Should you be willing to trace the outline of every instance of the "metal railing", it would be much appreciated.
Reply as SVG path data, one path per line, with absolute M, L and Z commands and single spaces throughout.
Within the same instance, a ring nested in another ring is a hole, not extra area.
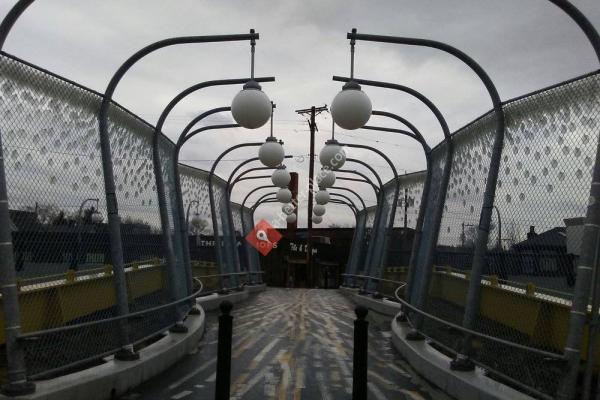
M 405 288 L 406 282 L 392 280 L 362 275 L 347 274 L 343 274 L 344 277 L 354 279 L 378 281 L 393 283 L 398 285 L 394 291 L 394 300 L 402 305 L 402 311 L 396 317 L 396 321 L 405 321 L 414 329 L 413 325 L 410 318 L 410 313 L 415 313 L 426 319 L 442 325 L 447 329 L 451 329 L 459 332 L 465 338 L 469 337 L 487 341 L 519 351 L 524 351 L 541 357 L 547 361 L 551 360 L 555 362 L 562 363 L 566 362 L 564 355 L 521 344 L 465 328 L 459 325 L 422 310 L 408 303 L 400 294 L 401 290 Z M 508 375 L 488 363 L 478 361 L 476 357 L 472 358 L 473 363 L 486 371 L 488 376 L 512 385 L 523 391 L 544 399 L 553 399 L 553 397 Z M 433 344 L 444 353 L 448 353 L 453 356 L 460 354 L 460 351 L 448 345 L 443 341 L 431 336 L 427 335 L 425 331 L 419 329 L 418 333 Z M 361 289 L 361 293 L 376 296 L 380 293 L 371 290 L 371 292 Z

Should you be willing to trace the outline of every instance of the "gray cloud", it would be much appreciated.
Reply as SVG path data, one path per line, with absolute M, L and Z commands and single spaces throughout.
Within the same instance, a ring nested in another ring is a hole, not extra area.
M 496 83 L 504 100 L 575 76 L 597 68 L 591 48 L 580 31 L 561 11 L 545 0 L 414 0 L 366 2 L 357 0 L 307 1 L 180 1 L 116 0 L 99 1 L 55 0 L 35 2 L 16 25 L 5 46 L 6 51 L 99 91 L 103 91 L 112 74 L 129 55 L 150 42 L 173 36 L 242 33 L 253 27 L 262 35 L 257 47 L 257 75 L 276 75 L 277 83 L 264 85 L 265 90 L 278 105 L 275 117 L 275 135 L 285 141 L 288 154 L 307 154 L 309 133 L 305 121 L 294 113 L 294 109 L 329 103 L 341 86 L 331 81 L 331 75 L 348 75 L 349 52 L 345 33 L 355 26 L 360 32 L 429 38 L 446 42 L 460 48 L 481 63 Z M 451 57 L 434 50 L 362 42 L 357 45 L 356 72 L 359 77 L 403 83 L 421 91 L 435 102 L 447 118 L 452 129 L 458 128 L 489 109 L 490 103 L 482 85 L 470 70 Z M 115 100 L 154 124 L 162 109 L 175 94 L 198 81 L 247 76 L 249 72 L 249 55 L 247 42 L 182 46 L 161 50 L 134 66 L 117 89 Z M 192 165 L 207 169 L 211 166 L 209 160 L 234 143 L 265 140 L 269 129 L 262 128 L 256 131 L 232 130 L 208 133 L 191 141 L 183 151 L 182 158 Z M 442 139 L 441 131 L 429 110 L 408 96 L 379 89 L 367 89 L 376 109 L 396 112 L 410 119 L 433 145 Z M 360 131 L 340 132 L 339 139 L 372 145 L 384 150 L 402 171 L 415 171 L 424 168 L 424 160 L 417 145 L 392 134 Z M 239 87 L 209 89 L 186 100 L 174 110 L 165 127 L 166 133 L 174 139 L 191 118 L 204 110 L 229 104 Z M 596 0 L 575 0 L 575 4 L 600 28 L 600 10 Z M 342 207 L 332 207 L 326 215 L 324 224 L 353 222 L 349 212 Z M 318 149 L 330 133 L 330 117 L 325 113 L 319 118 Z M 360 157 L 377 167 L 388 180 L 392 174 L 376 156 L 359 153 Z M 301 173 L 301 186 L 306 187 L 308 163 L 291 161 L 288 167 Z M 227 176 L 236 163 L 226 160 L 218 170 L 221 176 Z M 231 153 L 230 159 L 243 159 L 256 155 L 251 150 Z M 267 216 L 279 207 L 272 205 L 259 208 L 256 217 Z M 233 199 L 240 200 L 250 186 L 240 184 Z M 5 14 L 15 1 L 2 0 L 0 4 L 0 14 Z M 351 186 L 366 196 L 370 193 L 362 184 Z M 214 117 L 210 123 L 227 122 L 226 117 Z M 378 117 L 377 125 L 396 125 Z M 300 214 L 300 221 L 306 220 L 305 207 Z

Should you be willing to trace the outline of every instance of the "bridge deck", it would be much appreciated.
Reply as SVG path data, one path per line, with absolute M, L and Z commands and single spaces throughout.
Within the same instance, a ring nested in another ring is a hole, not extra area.
M 352 384 L 352 352 L 354 311 L 352 304 L 335 290 L 280 289 L 271 288 L 255 297 L 247 303 L 234 308 L 234 333 L 232 355 L 232 399 L 350 399 Z M 208 315 L 207 332 L 198 349 L 164 374 L 138 388 L 120 399 L 169 400 L 207 399 L 214 398 L 217 338 L 217 326 L 216 315 Z M 369 398 L 402 400 L 447 399 L 446 395 L 429 386 L 413 373 L 397 354 L 391 345 L 389 323 L 382 324 L 382 330 L 371 321 L 369 337 Z

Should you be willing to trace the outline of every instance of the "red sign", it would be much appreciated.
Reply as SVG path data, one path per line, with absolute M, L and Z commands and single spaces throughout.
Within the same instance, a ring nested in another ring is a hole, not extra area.
M 273 248 L 277 247 L 277 243 L 283 236 L 264 219 L 257 223 L 252 231 L 246 236 L 246 240 L 264 256 L 266 256 Z

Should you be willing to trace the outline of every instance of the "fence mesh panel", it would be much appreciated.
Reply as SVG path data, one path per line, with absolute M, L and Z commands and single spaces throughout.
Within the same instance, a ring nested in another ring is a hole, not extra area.
M 118 329 L 122 321 L 104 321 L 116 315 L 116 298 L 107 226 L 104 188 L 97 116 L 102 101 L 99 94 L 3 53 L 0 59 L 0 126 L 2 130 L 11 220 L 19 288 L 19 298 L 23 333 L 43 332 L 24 341 L 28 375 L 39 377 L 52 375 L 82 362 L 97 362 L 100 356 L 113 352 L 123 345 Z M 169 280 L 161 241 L 162 236 L 152 159 L 152 127 L 116 104 L 112 104 L 109 111 L 109 131 L 121 226 L 127 290 L 130 312 L 148 309 L 187 295 L 187 283 L 182 258 L 177 209 L 174 205 L 172 156 L 173 143 L 162 135 L 159 144 L 169 217 L 169 231 L 176 257 L 175 274 Z M 128 319 L 130 342 L 138 343 L 175 323 L 173 309 L 161 309 Z M 209 217 L 205 173 L 187 178 L 183 172 L 182 181 L 189 181 L 186 196 L 199 198 L 204 215 Z M 67 326 L 74 328 L 49 334 L 43 331 Z M 210 260 L 210 252 L 203 252 L 201 260 Z M 179 306 L 181 313 L 188 306 Z M 176 283 L 170 292 L 170 282 Z
M 600 103 L 599 74 L 593 74 L 508 102 L 504 107 L 507 125 L 496 192 L 495 205 L 485 261 L 480 307 L 476 318 L 475 329 L 483 334 L 558 354 L 562 353 L 567 333 L 568 314 L 589 191 L 598 136 Z M 496 126 L 494 115 L 489 113 L 452 135 L 455 146 L 452 170 L 437 247 L 436 268 L 429 290 L 426 311 L 452 323 L 462 325 L 477 231 Z M 476 337 L 469 348 L 471 359 L 489 368 L 489 374 L 501 380 L 551 396 L 555 394 L 562 372 L 562 365 L 551 357 Z M 452 352 L 463 352 L 463 333 L 426 318 L 422 331 Z

